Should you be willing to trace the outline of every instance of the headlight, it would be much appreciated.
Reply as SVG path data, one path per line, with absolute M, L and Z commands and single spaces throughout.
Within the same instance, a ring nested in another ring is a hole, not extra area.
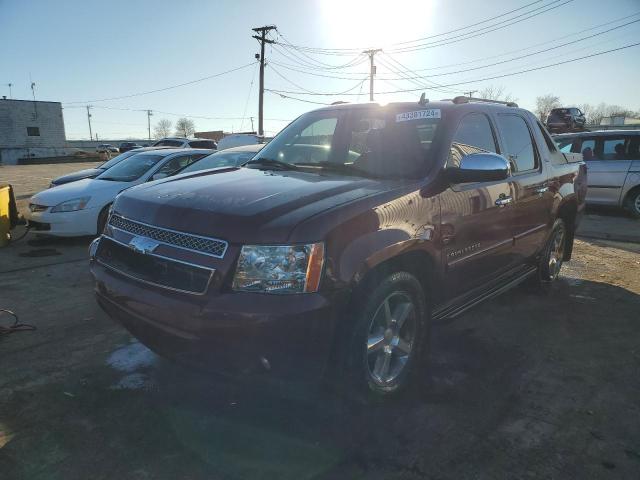
M 324 260 L 324 243 L 315 243 L 306 245 L 286 246 L 243 246 L 233 282 L 233 290 L 271 293 L 309 293 L 318 291 Z
M 79 198 L 66 201 L 61 203 L 55 206 L 51 209 L 51 213 L 62 212 L 70 212 L 79 210 L 84 209 L 91 197 L 83 197 Z

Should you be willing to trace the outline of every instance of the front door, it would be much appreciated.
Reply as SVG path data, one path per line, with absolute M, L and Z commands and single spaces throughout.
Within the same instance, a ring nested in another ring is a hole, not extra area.
M 445 276 L 446 282 L 447 299 L 458 297 L 486 284 L 513 266 L 513 254 L 511 224 L 512 220 L 512 203 L 514 192 L 513 182 L 508 179 L 499 181 L 461 184 L 452 185 L 440 194 L 441 214 L 441 231 L 443 247 L 443 262 L 447 271 Z M 495 136 L 489 119 L 486 115 L 479 113 L 471 113 L 462 118 L 458 126 L 451 145 L 451 150 L 448 167 L 456 167 L 463 155 L 478 152 L 498 152 Z

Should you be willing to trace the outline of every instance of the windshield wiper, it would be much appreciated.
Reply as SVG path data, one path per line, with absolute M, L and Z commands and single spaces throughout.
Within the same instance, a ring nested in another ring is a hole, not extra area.
M 318 167 L 324 171 L 330 171 L 343 174 L 367 177 L 375 176 L 372 173 L 359 168 L 352 165 L 326 161 L 320 161 L 322 162 L 310 163 L 299 163 L 295 165 L 306 167 Z
M 249 161 L 243 165 L 251 168 L 250 165 L 255 165 L 259 167 L 265 167 L 269 169 L 280 170 L 299 170 L 295 165 L 282 161 L 274 159 L 266 158 L 258 158 Z

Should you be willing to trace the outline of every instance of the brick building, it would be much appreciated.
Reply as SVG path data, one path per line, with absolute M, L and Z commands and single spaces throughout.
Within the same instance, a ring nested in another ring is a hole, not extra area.
M 65 155 L 65 131 L 61 103 L 55 102 L 20 100 L 2 99 L 0 101 L 0 164 L 17 164 L 21 158 L 50 157 Z

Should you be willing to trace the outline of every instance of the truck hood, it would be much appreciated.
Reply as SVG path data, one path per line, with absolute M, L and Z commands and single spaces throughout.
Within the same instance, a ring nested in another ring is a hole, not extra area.
M 397 183 L 349 176 L 328 175 L 295 171 L 266 171 L 248 168 L 241 168 L 198 172 L 193 174 L 140 185 L 128 190 L 118 197 L 114 205 L 114 211 L 128 218 L 153 225 L 196 234 L 224 239 L 233 243 L 252 243 L 286 242 L 292 229 L 300 222 L 320 212 L 325 211 L 335 206 L 392 189 Z

